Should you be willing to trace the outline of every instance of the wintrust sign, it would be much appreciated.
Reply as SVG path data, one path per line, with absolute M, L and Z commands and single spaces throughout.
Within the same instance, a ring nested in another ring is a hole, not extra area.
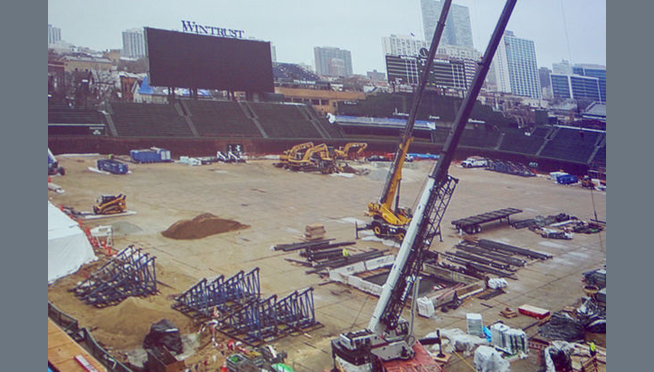
M 208 35 L 229 38 L 243 38 L 244 30 L 239 30 L 223 28 L 206 25 L 200 25 L 193 21 L 182 20 L 183 32 L 194 33 L 204 35 Z

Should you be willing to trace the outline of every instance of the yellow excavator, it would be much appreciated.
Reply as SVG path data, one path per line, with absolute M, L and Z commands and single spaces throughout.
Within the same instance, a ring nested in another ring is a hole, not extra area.
M 301 158 L 290 158 L 286 161 L 285 168 L 298 171 L 320 170 L 321 173 L 326 174 L 339 172 L 340 168 L 332 155 L 334 149 L 330 149 L 327 145 L 323 143 L 306 149 Z
M 357 159 L 363 152 L 367 147 L 367 143 L 363 142 L 351 142 L 346 144 L 338 149 L 334 149 L 335 157 L 337 159 L 343 160 L 352 159 Z
M 283 154 L 280 157 L 280 162 L 275 164 L 275 165 L 279 167 L 283 167 L 287 163 L 289 159 L 301 159 L 303 155 L 303 151 L 304 151 L 315 146 L 312 142 L 306 142 L 292 146 L 289 150 L 285 150 Z

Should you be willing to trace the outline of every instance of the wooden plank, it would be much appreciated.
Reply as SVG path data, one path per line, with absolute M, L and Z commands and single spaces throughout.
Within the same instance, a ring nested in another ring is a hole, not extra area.
M 62 371 L 73 372 L 86 372 L 88 371 L 75 360 L 75 356 L 82 355 L 97 371 L 107 372 L 107 369 L 103 366 L 89 353 L 78 344 L 50 319 L 48 319 L 48 360 L 53 366 Z

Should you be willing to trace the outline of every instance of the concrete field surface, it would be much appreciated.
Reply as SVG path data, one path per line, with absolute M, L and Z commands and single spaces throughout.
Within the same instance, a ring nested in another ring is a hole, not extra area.
M 120 320 L 111 321 L 107 316 L 130 316 L 121 312 L 87 306 L 67 291 L 84 277 L 79 273 L 61 279 L 49 287 L 49 301 L 80 321 L 80 325 L 91 329 L 97 339 L 112 350 L 123 352 L 139 347 L 151 324 L 165 317 L 177 322 L 182 332 L 197 333 L 198 329 L 182 314 L 170 308 L 174 297 L 201 279 L 223 275 L 228 278 L 241 270 L 260 268 L 261 291 L 264 298 L 274 294 L 281 298 L 294 291 L 312 286 L 317 320 L 325 326 L 304 335 L 286 337 L 272 344 L 288 353 L 288 363 L 298 371 L 322 371 L 332 367 L 330 341 L 341 333 L 366 328 L 378 298 L 305 272 L 307 268 L 288 262 L 285 258 L 304 260 L 298 253 L 271 250 L 274 245 L 301 241 L 307 224 L 324 224 L 327 238 L 340 242 L 355 240 L 355 221 L 368 222 L 364 213 L 369 202 L 378 201 L 388 170 L 389 163 L 349 163 L 354 169 L 367 169 L 368 174 L 350 176 L 292 172 L 274 167 L 274 160 L 256 160 L 235 164 L 218 163 L 194 167 L 179 163 L 129 164 L 131 173 L 124 175 L 106 175 L 89 171 L 99 156 L 57 156 L 67 175 L 51 179 L 64 189 L 64 193 L 48 193 L 54 204 L 90 211 L 96 198 L 103 194 L 127 194 L 127 209 L 137 214 L 83 222 L 86 226 L 115 225 L 114 247 L 118 250 L 133 244 L 156 257 L 157 279 L 164 284 L 159 295 L 141 299 L 157 316 L 142 319 L 143 326 L 114 330 L 122 324 Z M 456 328 L 466 331 L 466 313 L 480 313 L 486 326 L 500 320 L 513 328 L 526 328 L 538 320 L 523 315 L 510 319 L 500 318 L 499 311 L 527 304 L 555 312 L 578 303 L 583 293 L 582 272 L 602 267 L 606 262 L 606 230 L 598 234 L 575 234 L 572 240 L 546 239 L 526 229 L 514 229 L 505 222 L 494 221 L 483 225 L 478 237 L 551 254 L 553 259 L 533 261 L 517 271 L 518 280 L 508 279 L 507 293 L 488 300 L 467 298 L 458 309 L 445 312 L 438 310 L 431 319 L 416 316 L 415 334 L 419 338 L 438 329 Z M 606 222 L 606 192 L 587 190 L 578 185 L 558 185 L 544 176 L 526 178 L 479 169 L 464 169 L 453 163 L 449 173 L 460 180 L 441 224 L 443 242 L 434 241 L 430 250 L 450 251 L 462 238 L 450 223 L 454 220 L 509 207 L 524 210 L 510 218 L 516 220 L 566 213 L 587 221 L 594 217 Z M 209 212 L 222 219 L 234 220 L 250 227 L 192 240 L 167 239 L 161 233 L 175 223 Z M 433 165 L 433 160 L 405 163 L 401 188 L 401 205 L 411 207 Z M 372 249 L 397 251 L 379 241 L 359 239 L 351 251 L 355 253 Z M 528 360 L 513 362 L 512 371 L 536 370 L 536 356 L 531 354 Z M 453 355 L 447 371 L 467 371 L 473 358 L 468 357 L 465 363 Z M 527 333 L 534 334 L 538 327 L 532 325 Z M 408 307 L 403 316 L 409 317 Z

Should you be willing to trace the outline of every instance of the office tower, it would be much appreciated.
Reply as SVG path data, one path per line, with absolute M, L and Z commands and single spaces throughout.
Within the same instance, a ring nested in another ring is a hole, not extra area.
M 595 77 L 591 77 L 576 75 L 550 74 L 553 98 L 566 99 L 572 99 L 582 101 L 600 101 L 601 97 L 599 79 Z
M 468 7 L 452 4 L 447 17 L 440 44 L 454 45 L 473 49 L 473 44 L 469 11 Z M 443 1 L 431 0 L 421 0 L 421 7 L 425 40 L 431 41 L 433 37 L 436 26 L 440 16 L 443 5 Z
M 122 32 L 123 43 L 122 56 L 130 58 L 141 58 L 146 56 L 145 45 L 144 32 L 142 28 L 136 28 L 128 30 Z
M 352 68 L 352 63 L 350 51 L 332 47 L 314 47 L 314 54 L 316 70 L 317 74 L 322 76 L 345 77 L 353 75 Z
M 583 76 L 592 77 L 598 78 L 600 90 L 600 99 L 602 102 L 606 102 L 606 66 L 601 65 L 589 64 L 575 64 L 573 67 L 573 73 Z
M 494 56 L 492 69 L 495 76 L 498 91 L 510 93 L 517 95 L 540 99 L 542 95 L 536 58 L 534 42 L 530 40 L 518 38 L 510 31 L 505 32 Z
M 48 44 L 54 44 L 61 40 L 61 29 L 53 26 L 50 24 L 48 24 Z
M 396 35 L 392 35 L 389 37 L 382 37 L 382 44 L 384 55 L 393 55 L 397 56 L 401 55 L 408 56 L 417 56 L 422 48 L 429 50 L 430 47 L 430 43 L 412 36 Z

